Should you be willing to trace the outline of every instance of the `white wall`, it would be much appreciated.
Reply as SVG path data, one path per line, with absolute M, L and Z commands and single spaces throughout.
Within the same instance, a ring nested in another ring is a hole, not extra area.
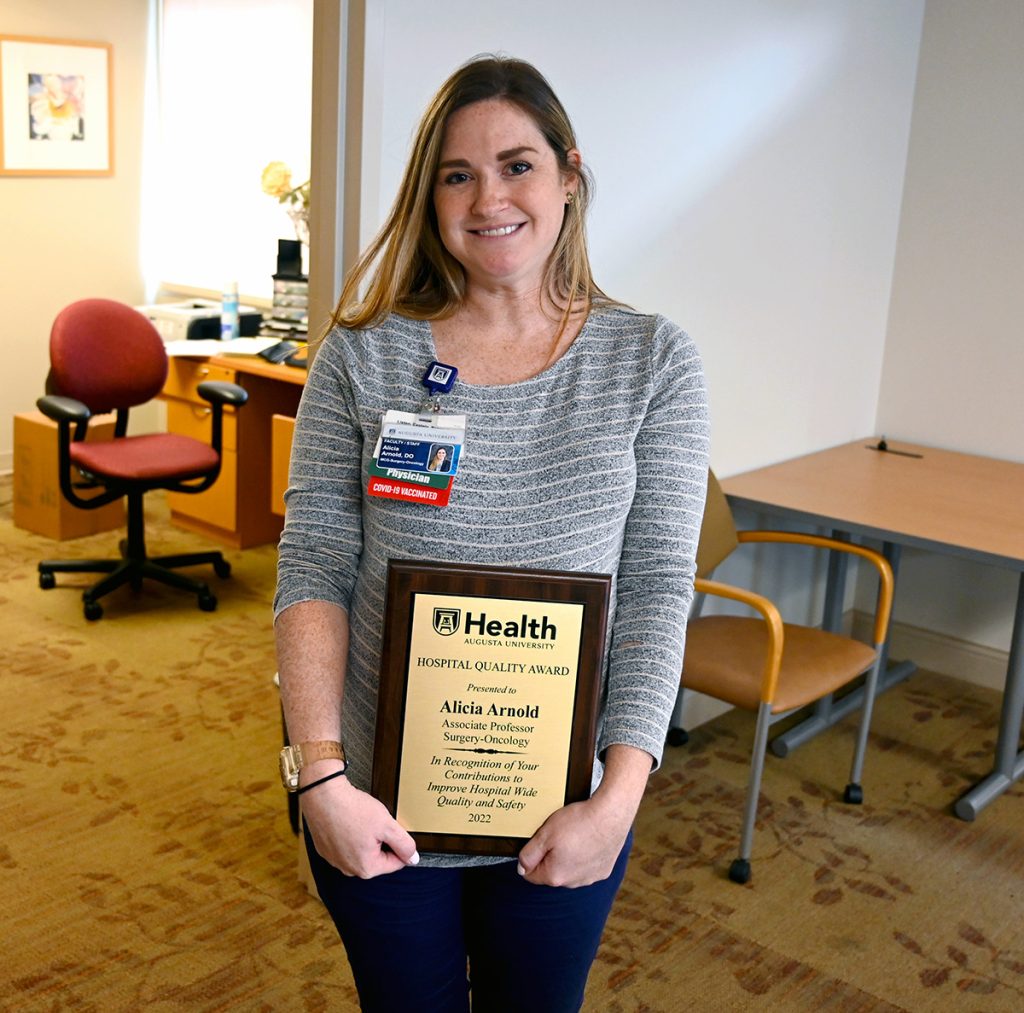
M 472 55 L 493 50 L 531 60 L 548 77 L 574 120 L 584 157 L 596 175 L 597 197 L 589 228 L 596 280 L 612 296 L 673 318 L 693 333 L 704 356 L 712 403 L 712 464 L 722 476 L 853 439 L 874 429 L 924 0 L 894 3 L 889 0 L 689 0 L 637 0 L 626 7 L 616 0 L 560 5 L 543 0 L 475 4 L 472 9 L 433 5 L 428 18 L 418 0 L 368 0 L 367 85 L 362 234 L 366 240 L 382 222 L 393 198 L 418 118 L 443 78 Z M 755 582 L 799 621 L 820 618 L 823 560 L 783 558 L 768 547 L 722 567 L 721 577 Z M 691 723 L 708 715 L 703 701 L 685 717 Z
M 876 429 L 888 435 L 989 456 L 1024 461 L 1024 100 L 1024 5 L 1018 0 L 929 0 L 925 18 Z M 1005 652 L 1009 643 L 1017 576 L 1008 571 L 917 552 L 904 553 L 894 619 Z
M 379 87 L 367 97 L 380 126 L 368 136 L 367 179 L 372 180 L 363 234 L 376 228 L 391 201 L 417 117 L 442 78 L 471 54 L 495 49 L 532 60 L 546 73 L 569 109 L 598 184 L 590 237 L 597 278 L 608 291 L 645 309 L 665 312 L 692 331 L 704 354 L 713 401 L 713 466 L 724 475 L 874 433 L 1024 460 L 1024 379 L 1022 218 L 1024 5 L 1018 0 L 932 0 L 916 2 L 730 0 L 720 3 L 638 1 L 628 8 L 633 31 L 623 31 L 621 5 L 603 0 L 578 8 L 524 0 L 512 11 L 500 4 L 477 4 L 472 18 L 438 7 L 426 23 L 415 0 L 370 0 Z M 909 551 L 905 553 L 895 619 L 999 649 L 1008 643 L 1015 577 L 1003 571 Z M 821 592 L 806 596 L 807 570 L 764 548 L 753 562 L 724 571 L 782 599 L 798 619 L 816 617 Z
M 597 200 L 591 220 L 591 247 L 597 280 L 611 295 L 671 317 L 692 332 L 704 355 L 713 403 L 713 465 L 723 475 L 856 438 L 874 427 L 923 3 L 882 0 L 723 0 L 717 3 L 638 0 L 625 8 L 616 0 L 561 5 L 541 0 L 475 4 L 470 16 L 459 6 L 432 5 L 428 19 L 419 0 L 373 0 L 380 88 L 368 101 L 381 112 L 380 134 L 369 139 L 365 178 L 379 181 L 375 207 L 363 222 L 365 233 L 378 226 L 394 195 L 416 121 L 436 87 L 461 62 L 481 51 L 501 51 L 533 61 L 547 76 L 569 111 L 597 181 Z
M 1024 50 L 1024 4 L 1017 0 L 929 0 L 923 33 L 878 416 L 879 425 L 894 435 L 928 444 L 1024 462 Z
M 54 316 L 68 303 L 84 297 L 100 296 L 137 304 L 144 301 L 140 262 L 139 198 L 141 185 L 142 134 L 148 0 L 46 0 L 4 0 L 0 30 L 5 34 L 112 43 L 114 110 L 115 173 L 109 177 L 0 177 L 0 287 L 3 315 L 0 331 L 0 471 L 10 470 L 13 454 L 13 414 L 33 410 L 47 374 L 49 331 Z

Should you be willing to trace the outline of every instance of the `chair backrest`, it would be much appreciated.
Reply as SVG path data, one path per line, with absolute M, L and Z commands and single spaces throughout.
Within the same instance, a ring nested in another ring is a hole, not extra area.
M 161 337 L 149 320 L 131 306 L 107 299 L 84 299 L 71 304 L 59 313 L 52 326 L 50 343 L 51 383 L 58 393 L 82 402 L 95 413 L 125 410 L 152 400 L 162 389 L 168 373 L 168 360 Z
M 698 577 L 705 577 L 715 569 L 738 545 L 736 529 L 729 503 L 715 475 L 709 470 L 706 500 L 699 540 L 696 564 L 696 573 Z

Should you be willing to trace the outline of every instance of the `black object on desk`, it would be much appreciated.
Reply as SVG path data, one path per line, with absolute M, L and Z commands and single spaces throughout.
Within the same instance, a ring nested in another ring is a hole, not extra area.
M 294 240 L 279 239 L 276 266 L 275 278 L 298 280 L 308 280 L 302 272 L 302 245 L 300 241 Z
M 258 355 L 269 362 L 276 364 L 280 364 L 288 359 L 299 349 L 299 345 L 295 342 L 290 340 L 282 340 L 273 345 L 261 350 Z
M 876 444 L 867 445 L 866 449 L 912 458 L 920 459 L 924 456 L 919 453 L 912 452 L 893 449 L 888 444 L 885 437 L 883 435 Z
M 276 364 L 284 364 L 298 368 L 307 368 L 307 345 L 286 339 L 264 349 L 257 354 L 266 361 Z

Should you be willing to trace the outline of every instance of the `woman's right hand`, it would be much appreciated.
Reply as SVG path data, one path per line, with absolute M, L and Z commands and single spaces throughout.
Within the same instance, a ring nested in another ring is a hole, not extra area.
M 345 775 L 333 779 L 303 794 L 301 801 L 302 812 L 317 851 L 323 858 L 346 875 L 366 879 L 397 871 L 408 865 L 417 865 L 419 857 L 414 840 L 395 820 L 381 802 L 353 786 Z

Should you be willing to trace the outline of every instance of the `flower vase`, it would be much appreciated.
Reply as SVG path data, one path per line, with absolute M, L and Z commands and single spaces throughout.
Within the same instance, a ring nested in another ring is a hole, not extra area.
M 310 235 L 309 232 L 309 208 L 303 205 L 295 205 L 287 208 L 287 213 L 293 224 L 297 238 L 303 245 L 308 247 Z
M 287 213 L 293 224 L 297 240 L 301 243 L 302 274 L 308 275 L 308 263 L 310 234 L 309 229 L 309 207 L 299 204 L 287 207 Z

